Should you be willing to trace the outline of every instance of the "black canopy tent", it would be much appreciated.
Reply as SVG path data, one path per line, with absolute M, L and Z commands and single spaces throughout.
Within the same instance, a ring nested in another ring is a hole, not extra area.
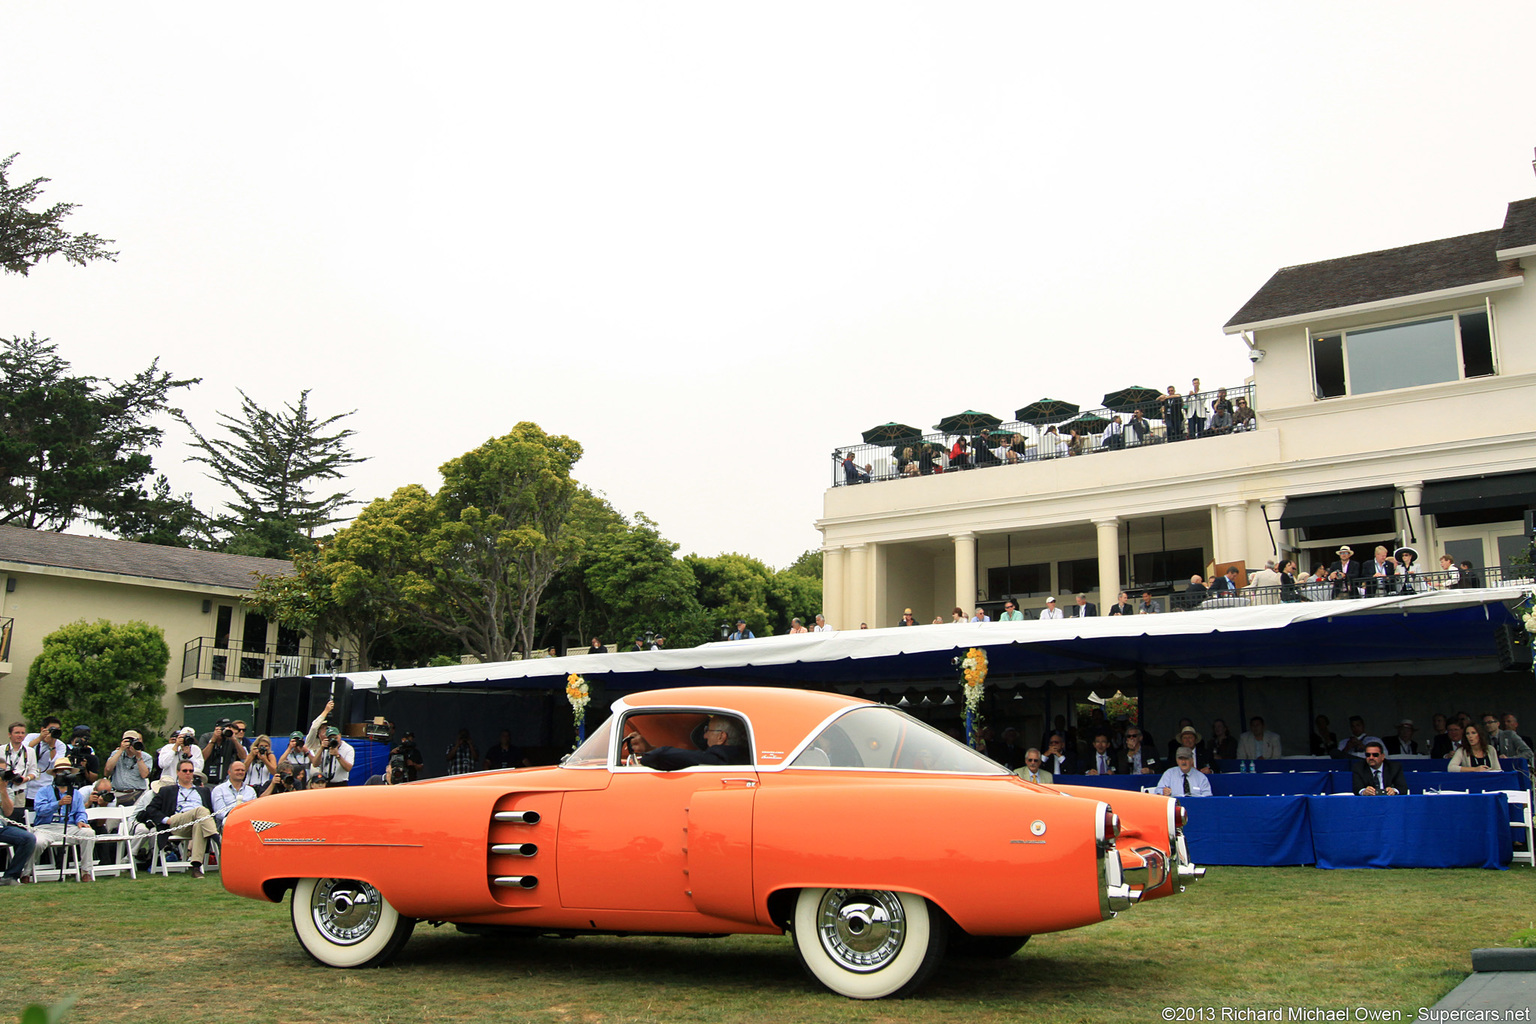
M 343 678 L 352 687 L 351 720 L 382 716 L 400 726 L 413 723 L 432 770 L 459 726 L 475 723 L 482 754 L 502 726 L 514 730 L 514 745 L 548 754 L 570 748 L 571 714 L 564 692 L 567 674 L 580 673 L 592 690 L 588 723 L 602 722 L 613 699 L 631 691 L 695 685 L 777 685 L 825 689 L 888 700 L 959 690 L 953 659 L 972 646 L 984 648 L 989 660 L 988 687 L 1005 691 L 1074 684 L 1127 689 L 1228 680 L 1240 690 L 1245 681 L 1498 673 L 1509 665 L 1511 633 L 1520 628 L 1508 605 L 1524 596 L 1520 589 L 1445 591 L 1406 597 L 1044 622 L 961 624 L 774 637 L 665 652 L 629 652 L 430 669 L 358 673 Z

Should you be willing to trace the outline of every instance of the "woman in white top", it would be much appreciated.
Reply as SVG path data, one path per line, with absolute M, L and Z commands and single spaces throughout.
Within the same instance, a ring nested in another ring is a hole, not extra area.
M 1464 740 L 1461 746 L 1454 752 L 1449 761 L 1448 771 L 1502 771 L 1497 752 L 1484 742 L 1480 726 L 1468 721 L 1464 728 Z

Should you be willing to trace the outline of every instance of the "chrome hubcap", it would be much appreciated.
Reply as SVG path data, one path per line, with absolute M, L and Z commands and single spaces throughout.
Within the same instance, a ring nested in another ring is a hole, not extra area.
M 376 889 L 366 883 L 341 879 L 326 879 L 316 886 L 311 899 L 311 914 L 316 927 L 330 941 L 339 945 L 351 945 L 366 939 L 377 927 L 382 911 L 382 899 Z
M 828 955 L 842 967 L 855 972 L 871 972 L 883 968 L 899 953 L 904 940 L 906 928 L 905 912 L 895 893 L 858 890 L 829 890 L 822 898 L 817 910 L 817 929 L 821 944 Z

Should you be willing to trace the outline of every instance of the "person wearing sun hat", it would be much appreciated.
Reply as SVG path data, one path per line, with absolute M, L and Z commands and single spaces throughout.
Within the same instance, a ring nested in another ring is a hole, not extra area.
M 90 866 L 94 863 L 95 832 L 90 828 L 85 800 L 91 787 L 83 782 L 83 774 L 69 758 L 60 758 L 51 765 L 52 784 L 39 788 L 35 802 L 33 830 L 40 850 L 61 842 L 80 847 L 81 881 L 92 881 Z
M 1338 559 L 1328 567 L 1328 580 L 1334 584 L 1334 597 L 1347 597 L 1351 598 L 1359 596 L 1366 568 L 1362 562 L 1353 558 L 1353 549 L 1347 544 L 1337 549 Z
M 1048 596 L 1045 608 L 1041 612 L 1039 618 L 1043 620 L 1063 619 L 1063 614 L 1058 607 L 1054 596 Z
M 1180 729 L 1175 738 L 1176 748 L 1187 748 L 1191 751 L 1194 769 L 1203 774 L 1211 774 L 1214 770 L 1214 762 L 1209 749 L 1203 742 L 1201 735 L 1191 724 Z
M 1397 566 L 1397 591 L 1407 596 L 1427 588 L 1419 577 L 1417 565 L 1418 553 L 1413 547 L 1401 546 L 1394 552 L 1393 559 Z

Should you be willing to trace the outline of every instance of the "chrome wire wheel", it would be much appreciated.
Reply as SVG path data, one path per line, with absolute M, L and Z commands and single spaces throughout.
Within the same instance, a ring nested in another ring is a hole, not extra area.
M 906 936 L 906 915 L 899 898 L 892 892 L 836 889 L 825 891 L 817 909 L 817 933 L 823 948 L 832 959 L 845 969 L 857 972 L 870 972 L 884 968 L 900 951 Z

